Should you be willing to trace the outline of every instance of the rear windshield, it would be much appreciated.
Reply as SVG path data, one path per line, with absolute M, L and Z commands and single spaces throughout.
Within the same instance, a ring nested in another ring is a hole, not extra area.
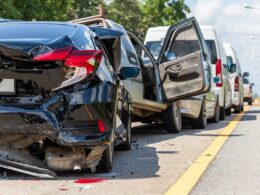
M 215 42 L 214 40 L 206 40 L 206 43 L 208 47 L 210 56 L 211 58 L 211 64 L 215 64 L 217 60 L 217 52 Z
M 146 46 L 151 53 L 154 57 L 156 59 L 158 58 L 161 48 L 162 44 L 162 41 L 149 41 L 151 42 L 147 42 L 146 45 Z
M 76 27 L 72 25 L 61 24 L 57 23 L 48 23 L 50 24 L 44 23 L 3 23 L 5 24 L 0 24 L 0 40 L 3 39 L 18 39 L 16 38 L 23 39 L 29 39 L 27 38 L 34 39 L 40 38 L 43 39 L 52 39 L 63 36 L 68 35 L 66 36 L 71 36 L 74 31 L 75 31 Z

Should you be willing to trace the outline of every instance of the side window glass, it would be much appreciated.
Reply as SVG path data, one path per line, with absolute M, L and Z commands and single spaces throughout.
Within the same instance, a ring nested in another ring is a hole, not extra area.
M 168 49 L 168 52 L 174 53 L 177 58 L 185 56 L 201 50 L 199 39 L 193 25 L 190 25 L 185 28 L 183 28 L 179 30 L 177 30 L 173 37 L 170 45 Z
M 146 50 L 145 50 L 143 46 L 133 39 L 131 37 L 131 41 L 134 47 L 137 54 L 138 61 L 141 67 L 144 67 L 153 66 L 152 61 Z
M 126 36 L 123 36 L 122 39 L 123 44 L 125 48 L 126 53 L 128 60 L 130 63 L 130 64 L 138 66 L 138 62 L 135 51 L 134 50 L 134 49 Z

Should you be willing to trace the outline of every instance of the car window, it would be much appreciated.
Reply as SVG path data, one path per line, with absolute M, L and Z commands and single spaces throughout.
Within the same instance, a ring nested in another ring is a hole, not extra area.
M 156 59 L 157 59 L 160 53 L 161 48 L 162 44 L 162 41 L 149 41 L 151 42 L 147 42 L 146 45 L 146 46 L 151 53 L 154 57 Z
M 176 31 L 175 35 L 173 36 L 173 40 L 168 51 L 170 51 L 174 52 L 177 58 L 180 57 L 182 57 L 195 52 L 201 50 L 199 39 L 196 32 L 194 27 L 192 26 L 194 25 L 190 25 L 186 27 Z
M 243 84 L 249 84 L 249 80 L 246 78 L 243 79 Z
M 132 65 L 138 66 L 138 60 L 136 55 L 135 50 L 126 32 L 123 27 L 111 21 L 110 22 L 110 27 L 111 25 L 112 29 L 117 30 L 123 33 L 124 34 L 121 38 L 122 49 L 121 56 L 121 62 L 127 63 L 127 62 L 131 64 Z
M 215 64 L 217 60 L 217 52 L 216 45 L 214 40 L 208 40 L 204 41 L 206 42 L 209 52 L 211 60 L 211 64 Z

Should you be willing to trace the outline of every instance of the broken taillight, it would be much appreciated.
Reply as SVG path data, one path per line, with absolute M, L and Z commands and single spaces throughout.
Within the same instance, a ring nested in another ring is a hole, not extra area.
M 65 71 L 65 76 L 66 80 L 57 88 L 56 89 L 62 88 L 76 83 L 84 79 L 87 75 L 91 74 L 94 70 L 96 70 L 100 63 L 102 58 L 103 52 L 100 50 L 79 50 L 75 49 L 72 47 L 67 47 L 65 48 L 61 48 L 53 50 L 43 54 L 41 54 L 33 58 L 33 61 L 64 61 L 64 65 L 69 68 L 68 69 L 63 71 Z
M 61 48 L 53 50 L 50 51 L 36 56 L 36 57 L 33 58 L 34 61 L 62 61 L 66 59 L 71 52 L 73 48 L 74 47 L 67 47 L 65 48 Z
M 100 50 L 74 50 L 66 59 L 64 64 L 65 66 L 74 67 L 86 68 L 86 72 L 87 74 L 91 73 L 95 68 L 96 70 L 101 61 L 103 52 Z

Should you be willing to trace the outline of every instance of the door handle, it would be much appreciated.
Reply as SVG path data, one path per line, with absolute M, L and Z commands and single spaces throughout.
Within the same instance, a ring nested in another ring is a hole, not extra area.
M 175 75 L 179 73 L 182 69 L 182 66 L 181 65 L 177 65 L 175 66 L 171 66 L 171 68 L 167 68 L 166 71 L 167 74 L 171 74 Z

